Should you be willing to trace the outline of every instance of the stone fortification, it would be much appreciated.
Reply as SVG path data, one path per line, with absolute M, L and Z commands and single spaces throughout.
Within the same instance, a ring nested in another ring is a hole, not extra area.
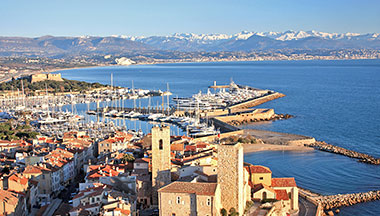
M 58 81 L 63 81 L 63 80 L 60 73 L 56 74 L 35 74 L 31 75 L 30 80 L 31 78 L 31 83 L 33 83 L 47 80 Z
M 285 95 L 281 93 L 276 92 L 265 96 L 254 99 L 253 99 L 236 104 L 229 107 L 229 109 L 233 111 L 236 110 L 257 106 L 266 102 L 277 99 L 278 98 L 284 97 Z
M 171 171 L 170 150 L 170 126 L 165 126 L 159 127 L 157 126 L 152 128 L 152 187 L 153 191 L 152 196 L 152 200 L 154 205 L 158 205 L 158 189 L 170 183 L 171 183 L 171 176 L 170 169 Z
M 244 190 L 244 177 L 243 154 L 244 154 L 242 145 L 239 143 L 230 145 L 224 144 L 218 145 L 218 169 L 217 182 L 220 188 L 221 195 L 220 200 L 221 206 L 228 211 L 232 208 L 235 208 L 239 213 L 243 213 L 245 207 Z

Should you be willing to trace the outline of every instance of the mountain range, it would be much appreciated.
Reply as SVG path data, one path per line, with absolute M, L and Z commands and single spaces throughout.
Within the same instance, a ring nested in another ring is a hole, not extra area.
M 204 51 L 204 52 L 225 51 L 241 51 L 246 52 L 257 51 L 291 49 L 304 50 L 328 49 L 332 50 L 343 49 L 380 49 L 380 33 L 361 34 L 355 33 L 327 33 L 315 31 L 296 31 L 274 32 L 252 32 L 244 31 L 239 33 L 231 35 L 223 34 L 196 34 L 188 33 L 178 34 L 178 33 L 168 36 L 150 36 L 146 37 L 142 36 L 138 37 L 134 36 L 115 35 L 106 37 L 89 36 L 71 37 L 66 37 L 44 36 L 35 38 L 17 37 L 0 37 L 0 55 L 4 56 L 17 54 L 22 55 L 36 55 L 51 56 L 55 55 L 97 54 L 119 54 L 135 52 L 168 51 L 193 52 Z
M 347 33 L 342 34 L 336 33 L 329 33 L 313 31 L 296 31 L 274 32 L 252 32 L 244 31 L 239 33 L 231 35 L 223 34 L 194 34 L 190 33 L 180 34 L 174 34 L 170 36 L 131 37 L 129 36 L 114 36 L 143 43 L 157 49 L 166 50 L 189 51 L 243 51 L 283 49 L 380 49 L 380 34 L 376 33 L 369 34 Z

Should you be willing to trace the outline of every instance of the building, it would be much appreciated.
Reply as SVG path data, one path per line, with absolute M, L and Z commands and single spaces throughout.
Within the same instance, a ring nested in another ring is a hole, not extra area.
M 228 145 L 218 145 L 218 163 L 217 167 L 209 166 L 204 167 L 195 169 L 196 166 L 184 167 L 179 170 L 187 177 L 185 169 L 188 169 L 198 176 L 197 178 L 190 178 L 191 182 L 181 181 L 176 181 L 158 190 L 159 194 L 159 203 L 160 215 L 210 215 L 208 216 L 219 215 L 223 207 L 227 212 L 232 208 L 241 214 L 244 212 L 245 206 L 247 201 L 251 200 L 251 196 L 249 184 L 249 173 L 244 169 L 243 156 L 243 148 L 240 143 Z M 154 160 L 154 153 L 151 159 Z
M 170 184 L 160 189 L 159 190 L 159 197 L 160 215 L 177 215 L 175 216 L 184 215 L 194 216 L 197 215 L 202 215 L 207 216 L 218 215 L 220 203 L 219 204 L 220 192 L 217 183 L 203 183 L 181 182 L 177 181 Z
M 249 174 L 249 180 L 251 188 L 251 195 L 253 200 L 261 201 L 266 200 L 278 200 L 283 202 L 283 206 L 290 212 L 295 212 L 299 210 L 298 203 L 298 189 L 294 178 L 272 178 L 272 174 L 271 170 L 267 167 L 263 166 L 253 165 L 246 163 L 245 167 Z
M 28 214 L 26 209 L 25 198 L 20 194 L 12 191 L 0 189 L 0 203 L 1 201 L 0 210 L 0 215 L 19 216 L 24 216 Z
M 117 133 L 115 137 L 111 137 L 98 143 L 98 152 L 100 155 L 110 153 L 121 150 L 123 150 L 127 149 L 129 144 L 130 144 L 130 141 L 134 138 L 132 134 L 124 133 Z
M 56 74 L 52 74 L 48 73 L 50 74 L 34 74 L 30 76 L 31 83 L 33 83 L 47 80 L 58 81 L 65 81 L 62 78 L 60 73 Z
M 157 126 L 152 128 L 152 191 L 152 199 L 153 205 L 158 205 L 158 189 L 170 183 L 171 183 L 171 167 L 170 134 L 170 126 L 163 126 L 159 127 Z

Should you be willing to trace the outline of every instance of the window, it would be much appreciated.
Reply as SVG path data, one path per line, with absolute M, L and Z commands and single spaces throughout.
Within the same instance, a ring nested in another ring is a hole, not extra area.
M 98 197 L 95 199 L 98 201 L 100 201 L 100 198 Z
M 262 180 L 265 178 L 261 177 L 258 179 Z
M 45 175 L 43 173 L 42 175 L 42 179 L 45 179 Z
M 91 199 L 92 204 L 94 201 L 95 203 L 95 198 L 93 196 Z
M 291 192 L 289 192 L 288 195 L 289 199 L 291 199 Z
M 174 213 L 172 213 L 172 216 L 176 216 L 176 214 Z
M 177 199 L 177 204 L 180 204 L 181 200 L 181 197 L 178 196 Z
M 159 150 L 163 150 L 163 141 L 161 138 L 159 141 Z
M 210 206 L 211 204 L 211 199 L 209 197 L 207 200 L 207 206 Z

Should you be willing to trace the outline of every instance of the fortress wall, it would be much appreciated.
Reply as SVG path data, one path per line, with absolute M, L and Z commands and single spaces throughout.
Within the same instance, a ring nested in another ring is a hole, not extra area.
M 284 97 L 285 95 L 281 93 L 275 92 L 275 93 L 258 98 L 250 100 L 237 104 L 233 105 L 229 107 L 232 111 L 238 109 L 248 108 L 252 107 L 257 106 L 266 102 L 277 99 L 278 98 Z

